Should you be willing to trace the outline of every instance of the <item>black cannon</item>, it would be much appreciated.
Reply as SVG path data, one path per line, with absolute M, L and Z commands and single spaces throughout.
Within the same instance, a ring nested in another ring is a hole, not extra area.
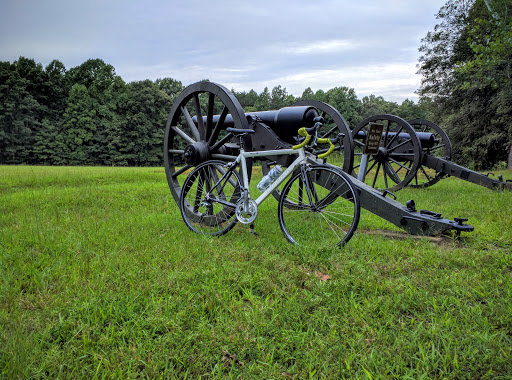
M 321 116 L 324 120 L 323 125 L 319 132 L 319 137 L 341 137 L 336 147 L 336 153 L 329 156 L 329 164 L 337 169 L 351 173 L 354 167 L 354 142 L 350 129 L 341 114 L 331 106 L 317 101 L 301 101 L 290 107 L 275 111 L 245 113 L 235 97 L 223 86 L 210 82 L 200 82 L 189 86 L 178 96 L 171 109 L 166 126 L 164 142 L 164 160 L 165 170 L 170 189 L 175 201 L 179 201 L 183 180 L 192 168 L 209 159 L 234 160 L 239 151 L 238 140 L 225 128 L 254 129 L 254 133 L 244 141 L 246 150 L 272 150 L 288 148 L 295 143 L 298 129 L 311 123 L 314 117 Z M 416 209 L 413 200 L 405 206 L 388 196 L 388 192 L 383 193 L 360 181 L 354 180 L 354 184 L 359 194 L 362 207 L 415 235 L 426 235 L 437 234 L 449 231 L 472 231 L 474 227 L 464 224 L 465 218 L 453 220 L 445 219 L 438 213 Z M 392 138 L 399 145 L 400 153 L 403 157 L 412 157 L 422 150 L 421 143 L 415 132 L 403 128 L 390 131 L 395 133 Z M 276 162 L 262 158 L 261 165 L 265 175 Z M 314 163 L 318 161 L 317 156 L 325 150 L 311 151 L 308 158 Z M 248 170 L 251 171 L 252 162 L 248 162 Z M 425 136 L 427 146 L 430 140 L 429 136 Z M 273 195 L 279 197 L 277 192 Z
M 363 121 L 352 130 L 355 143 L 354 151 L 356 163 L 350 172 L 359 179 L 371 185 L 372 187 L 390 191 L 396 191 L 406 186 L 422 188 L 430 186 L 447 176 L 453 176 L 495 190 L 507 189 L 512 190 L 512 183 L 501 178 L 492 178 L 457 164 L 451 161 L 452 146 L 448 136 L 439 126 L 426 120 L 416 119 L 408 122 L 395 116 L 389 115 L 376 115 Z M 375 153 L 365 153 L 367 135 L 373 123 L 383 125 L 384 129 L 381 135 L 379 151 Z M 418 138 L 419 144 L 417 148 L 413 133 Z M 396 131 L 400 131 L 399 138 L 395 137 Z

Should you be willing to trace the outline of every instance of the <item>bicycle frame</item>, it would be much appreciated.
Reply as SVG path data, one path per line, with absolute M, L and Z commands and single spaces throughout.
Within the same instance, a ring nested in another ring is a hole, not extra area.
M 247 170 L 246 159 L 249 158 L 264 157 L 282 155 L 299 155 L 292 163 L 258 198 L 254 200 L 258 206 L 296 169 L 301 163 L 307 160 L 305 152 L 303 148 L 297 150 L 291 149 L 247 152 L 241 148 L 240 155 L 236 158 L 235 162 L 240 164 L 242 169 L 242 178 L 244 185 L 244 187 L 247 191 L 247 195 L 249 195 L 249 184 Z M 244 198 L 244 206 L 247 207 L 247 201 L 249 197 L 248 196 Z
M 307 161 L 307 157 L 303 148 L 297 149 L 285 149 L 281 150 L 259 151 L 247 152 L 241 147 L 240 153 L 235 160 L 232 167 L 227 170 L 214 186 L 212 190 L 222 183 L 225 177 L 235 168 L 238 163 L 241 167 L 241 172 L 244 189 L 242 189 L 242 194 L 244 202 L 244 211 L 247 211 L 249 206 L 250 193 L 246 159 L 248 158 L 276 156 L 279 155 L 299 155 L 286 170 L 257 198 L 254 202 L 258 206 L 299 166 L 304 162 Z M 230 203 L 220 199 L 216 199 L 216 202 L 227 206 L 232 207 Z M 312 197 L 308 189 L 307 193 L 308 197 Z M 306 189 L 310 188 L 307 185 Z M 307 182 L 307 177 L 305 179 Z

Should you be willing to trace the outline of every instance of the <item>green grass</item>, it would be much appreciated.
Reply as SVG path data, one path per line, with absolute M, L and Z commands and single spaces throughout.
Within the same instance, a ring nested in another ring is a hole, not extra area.
M 221 238 L 207 238 L 191 233 L 185 226 L 169 191 L 163 168 L 0 167 L 0 377 L 7 378 L 273 378 L 277 379 L 330 378 L 469 378 L 512 378 L 512 192 L 495 192 L 451 177 L 425 190 L 406 189 L 397 193 L 399 202 L 414 198 L 418 208 L 441 212 L 446 217 L 468 217 L 475 230 L 460 241 L 446 239 L 441 242 L 424 239 L 357 233 L 343 250 L 318 249 L 314 246 L 298 248 L 287 243 L 277 223 L 277 203 L 273 198 L 262 205 L 256 225 L 259 237 L 251 235 L 247 227 L 239 226 Z M 365 211 L 361 218 L 360 231 L 400 229 Z M 503 172 L 506 178 L 512 178 L 512 172 Z

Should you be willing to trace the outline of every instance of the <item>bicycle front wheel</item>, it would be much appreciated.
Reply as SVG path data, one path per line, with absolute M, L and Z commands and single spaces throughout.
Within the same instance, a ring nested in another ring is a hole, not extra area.
M 349 241 L 357 227 L 360 215 L 360 205 L 358 193 L 354 188 L 348 175 L 339 170 L 320 165 L 316 166 L 303 168 L 290 179 L 284 187 L 278 205 L 278 215 L 280 226 L 288 241 L 301 245 L 307 242 L 315 242 L 319 240 L 324 244 L 340 247 Z
M 229 170 L 227 164 L 221 161 L 207 161 L 194 169 L 185 180 L 182 189 L 179 202 L 182 217 L 187 226 L 194 232 L 206 235 L 219 236 L 231 230 L 237 221 L 235 210 L 237 203 L 241 196 L 242 183 L 238 174 L 235 170 Z

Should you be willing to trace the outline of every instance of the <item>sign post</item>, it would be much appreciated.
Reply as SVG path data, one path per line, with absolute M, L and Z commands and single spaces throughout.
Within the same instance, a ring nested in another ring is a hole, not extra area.
M 370 155 L 377 154 L 379 150 L 380 144 L 381 139 L 384 126 L 382 124 L 372 123 L 369 126 L 369 130 L 362 156 L 360 165 L 360 169 L 358 175 L 358 180 L 364 182 L 365 177 L 368 164 L 368 156 Z

